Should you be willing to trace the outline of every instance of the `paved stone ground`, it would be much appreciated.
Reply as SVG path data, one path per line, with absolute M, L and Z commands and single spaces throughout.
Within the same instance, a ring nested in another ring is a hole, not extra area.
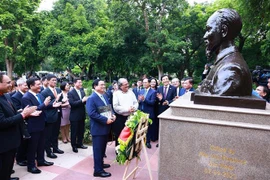
M 66 144 L 59 141 L 59 145 L 60 149 L 66 152 L 63 154 L 57 154 L 58 158 L 52 159 L 45 157 L 47 161 L 55 162 L 53 166 L 45 167 L 38 167 L 42 172 L 39 174 L 32 174 L 27 172 L 27 168 L 19 166 L 16 163 L 14 166 L 15 174 L 12 174 L 12 177 L 18 177 L 22 180 L 92 180 L 103 179 L 105 178 L 93 177 L 93 159 L 92 146 L 88 146 L 88 149 L 78 149 L 79 151 L 77 154 L 72 151 L 70 143 Z M 120 165 L 115 161 L 115 156 L 114 143 L 108 143 L 106 152 L 107 158 L 104 159 L 105 163 L 111 164 L 111 167 L 105 170 L 112 174 L 112 176 L 105 179 L 114 180 L 121 180 L 123 176 L 124 172 L 126 166 Z M 152 142 L 152 148 L 147 150 L 148 157 L 150 161 L 150 163 L 153 180 L 158 180 L 158 157 L 159 151 L 156 147 L 157 142 Z M 145 159 L 144 153 L 142 151 L 141 157 L 141 161 L 139 161 L 139 169 L 137 170 L 136 177 L 137 180 L 145 180 L 150 179 Z M 130 165 L 129 172 L 132 170 L 132 167 L 135 167 L 135 158 Z M 132 180 L 132 177 L 128 178 Z

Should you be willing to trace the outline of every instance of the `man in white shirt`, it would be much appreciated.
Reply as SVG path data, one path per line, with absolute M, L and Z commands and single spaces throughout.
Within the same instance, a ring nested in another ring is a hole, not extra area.
M 125 126 L 125 123 L 129 115 L 135 112 L 138 108 L 138 103 L 135 94 L 131 91 L 133 90 L 129 90 L 129 84 L 126 78 L 121 78 L 118 80 L 118 84 L 119 90 L 113 93 L 113 108 L 116 114 L 116 120 L 112 125 L 112 129 L 114 133 L 116 139 L 115 142 L 115 146 L 119 145 L 118 144 L 118 140 L 117 140 L 122 130 Z

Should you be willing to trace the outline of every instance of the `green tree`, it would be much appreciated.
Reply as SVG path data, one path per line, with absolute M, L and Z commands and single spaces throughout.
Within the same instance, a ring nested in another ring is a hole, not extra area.
M 35 11 L 39 3 L 39 0 L 32 1 L 24 0 L 16 0 L 12 1 L 6 0 L 2 0 L 0 6 L 0 25 L 1 29 L 0 34 L 1 41 L 0 46 L 1 55 L 0 56 L 5 62 L 8 76 L 12 77 L 12 72 L 16 63 L 29 60 L 25 58 L 29 58 L 32 59 L 32 56 L 36 54 L 33 42 L 34 42 L 33 29 L 36 27 L 33 23 L 37 18 Z

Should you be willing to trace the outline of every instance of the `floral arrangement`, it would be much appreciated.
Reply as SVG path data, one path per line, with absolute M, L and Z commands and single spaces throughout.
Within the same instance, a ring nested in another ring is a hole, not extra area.
M 132 115 L 130 116 L 129 117 L 125 124 L 125 128 L 122 131 L 118 139 L 119 144 L 116 148 L 117 156 L 116 155 L 116 160 L 121 166 L 121 164 L 125 164 L 126 160 L 128 159 L 131 152 L 132 146 L 133 145 L 135 140 L 134 138 L 134 134 L 136 134 L 136 132 L 138 125 L 143 118 L 147 118 L 149 123 L 152 124 L 152 120 L 148 118 L 148 114 L 145 113 L 139 110 Z M 138 154 L 139 152 L 135 153 L 134 153 L 132 158 L 136 157 L 139 158 Z

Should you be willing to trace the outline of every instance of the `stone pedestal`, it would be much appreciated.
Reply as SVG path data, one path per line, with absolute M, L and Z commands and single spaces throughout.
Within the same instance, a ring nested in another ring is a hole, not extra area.
M 195 180 L 238 179 L 253 180 L 255 179 L 266 180 L 270 179 L 270 110 L 259 110 L 243 108 L 236 108 L 220 106 L 210 106 L 193 104 L 188 94 L 172 103 L 170 108 L 159 116 L 160 120 L 159 173 L 159 180 Z

